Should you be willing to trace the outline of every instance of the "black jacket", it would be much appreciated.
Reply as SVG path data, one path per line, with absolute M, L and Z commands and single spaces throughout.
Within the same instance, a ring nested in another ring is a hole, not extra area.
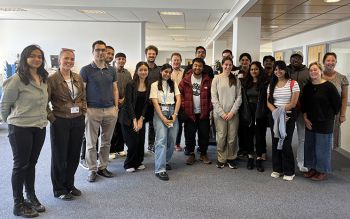
M 253 121 L 253 113 L 254 113 L 255 120 L 260 119 L 258 120 L 263 119 L 267 117 L 268 113 L 267 102 L 267 89 L 268 83 L 264 83 L 258 87 L 258 100 L 256 110 L 257 111 L 253 112 L 251 112 L 247 95 L 247 88 L 242 83 L 242 103 L 239 112 L 240 124 L 250 127 L 255 121 Z
M 125 92 L 125 101 L 122 108 L 121 107 L 120 116 L 120 123 L 126 125 L 131 126 L 133 123 L 133 119 L 136 118 L 135 111 L 136 104 L 137 100 L 137 89 L 136 84 L 133 80 L 127 84 Z M 149 96 L 149 88 L 147 88 L 146 98 L 145 101 L 141 116 L 145 117 L 147 121 L 148 116 L 147 112 L 150 105 Z

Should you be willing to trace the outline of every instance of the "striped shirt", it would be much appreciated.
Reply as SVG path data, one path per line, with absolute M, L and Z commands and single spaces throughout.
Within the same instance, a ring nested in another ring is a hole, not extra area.
M 297 81 L 294 81 L 294 84 L 292 88 L 292 90 L 290 86 L 291 80 L 289 79 L 286 84 L 282 87 L 280 88 L 276 86 L 274 92 L 273 97 L 274 101 L 274 105 L 278 107 L 281 106 L 283 106 L 290 103 L 292 97 L 292 93 L 299 92 L 300 92 L 300 89 L 298 84 Z M 271 93 L 270 92 L 270 85 L 269 85 L 267 90 L 267 94 Z

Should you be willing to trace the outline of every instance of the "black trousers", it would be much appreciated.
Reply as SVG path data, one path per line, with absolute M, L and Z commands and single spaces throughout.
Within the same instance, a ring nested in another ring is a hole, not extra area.
M 122 131 L 121 125 L 118 121 L 115 126 L 115 127 L 111 141 L 111 144 L 110 153 L 114 153 L 124 151 L 124 139 Z
M 134 131 L 132 126 L 129 126 L 122 124 L 122 130 L 124 138 L 125 141 L 128 148 L 127 153 L 126 159 L 124 163 L 124 167 L 125 169 L 132 168 L 136 168 L 141 165 L 144 159 L 144 153 L 145 133 L 145 125 L 143 125 L 143 128 L 137 132 Z
M 241 125 L 241 138 L 244 138 L 243 139 L 242 143 L 246 144 L 242 147 L 245 148 L 246 152 L 251 155 L 254 154 L 254 147 L 257 157 L 261 157 L 263 153 L 266 153 L 266 117 L 259 119 L 255 119 L 255 114 L 253 114 L 252 117 L 252 121 L 253 121 L 250 127 L 243 125 Z M 250 110 L 251 112 L 255 112 L 256 110 L 257 104 L 255 103 L 249 103 Z
M 178 121 L 179 127 L 178 133 L 176 139 L 176 145 L 180 145 L 181 141 L 183 126 L 183 120 L 178 117 Z
M 154 147 L 155 139 L 155 132 L 153 124 L 153 115 L 151 119 L 149 122 L 148 138 L 148 143 L 149 147 Z
M 195 114 L 195 121 L 188 120 L 188 119 L 184 121 L 184 131 L 186 148 L 185 150 L 190 153 L 194 153 L 194 151 L 196 144 L 196 134 L 198 131 L 198 140 L 199 150 L 203 156 L 207 154 L 207 152 L 209 141 L 209 137 L 210 123 L 209 118 L 205 119 L 200 119 L 200 114 Z
M 296 115 L 295 113 L 288 114 L 286 115 L 290 117 L 286 124 L 286 131 L 287 135 L 285 139 L 284 138 L 283 146 L 282 150 L 277 150 L 277 147 L 279 139 L 274 137 L 273 128 L 274 121 L 272 118 L 271 112 L 269 116 L 270 122 L 271 132 L 273 137 L 272 140 L 272 163 L 273 171 L 276 172 L 282 173 L 285 175 L 290 176 L 294 174 L 295 172 L 295 165 L 294 156 L 291 143 L 292 143 L 292 140 L 295 127 Z
M 9 124 L 8 127 L 8 136 L 11 146 L 13 154 L 13 164 L 12 177 L 11 179 L 12 183 L 13 195 L 15 204 L 23 201 L 23 185 L 25 185 L 25 189 L 27 194 L 35 194 L 35 190 L 34 186 L 35 182 L 35 167 L 43 145 L 44 143 L 46 132 L 46 128 L 41 129 L 34 127 L 21 127 Z
M 69 119 L 56 117 L 56 120 L 52 123 L 50 127 L 51 145 L 51 177 L 53 188 L 54 194 L 65 194 L 71 190 L 74 186 L 74 176 L 79 163 L 79 155 L 83 137 L 85 128 L 85 116 L 80 116 L 75 118 Z

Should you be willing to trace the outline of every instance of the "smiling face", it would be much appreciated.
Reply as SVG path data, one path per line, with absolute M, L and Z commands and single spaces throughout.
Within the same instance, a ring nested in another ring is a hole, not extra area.
M 231 72 L 233 65 L 232 61 L 230 60 L 225 60 L 223 64 L 222 63 L 223 72 L 227 73 Z
M 179 69 L 181 64 L 181 58 L 177 55 L 173 55 L 173 57 L 171 59 L 171 64 L 174 69 Z
M 107 48 L 106 51 L 106 59 L 105 59 L 107 64 L 108 64 L 113 61 L 114 55 L 114 49 L 110 48 Z
M 203 64 L 200 62 L 194 62 L 192 66 L 192 68 L 193 74 L 197 75 L 201 75 L 203 70 Z
M 162 77 L 163 80 L 167 80 L 171 78 L 172 69 L 170 68 L 166 68 L 168 69 L 164 69 L 161 73 Z
M 323 65 L 324 63 L 324 66 L 325 70 L 332 71 L 333 71 L 335 67 L 337 62 L 336 58 L 332 55 L 328 55 L 325 59 Z
M 260 70 L 258 66 L 254 64 L 253 63 L 250 67 L 250 74 L 253 78 L 257 78 L 260 74 Z
M 155 62 L 156 56 L 157 58 L 156 51 L 152 49 L 148 49 L 146 55 L 147 62 L 151 63 Z
M 240 59 L 240 64 L 243 68 L 248 69 L 250 64 L 250 59 L 249 61 L 248 57 L 244 56 Z
M 310 78 L 312 81 L 319 80 L 322 78 L 322 71 L 320 67 L 316 64 L 314 64 L 310 66 L 309 70 L 309 74 Z
M 43 63 L 43 57 L 41 51 L 38 49 L 34 49 L 36 50 L 33 50 L 26 60 L 29 67 L 29 68 L 34 69 L 38 69 Z
M 63 51 L 60 55 L 60 59 L 59 61 L 61 70 L 65 70 L 70 71 L 73 66 L 74 66 L 75 61 L 75 57 L 74 52 L 66 50 L 68 51 Z
M 118 57 L 116 58 L 115 59 L 115 63 L 116 61 L 117 68 L 123 68 L 126 62 L 126 58 L 124 57 Z
M 285 75 L 286 71 L 282 69 L 280 69 L 277 65 L 274 71 L 274 73 L 278 79 L 284 79 L 285 77 Z
M 148 67 L 146 65 L 142 65 L 137 69 L 137 73 L 140 79 L 144 79 L 143 80 L 147 78 L 148 74 Z

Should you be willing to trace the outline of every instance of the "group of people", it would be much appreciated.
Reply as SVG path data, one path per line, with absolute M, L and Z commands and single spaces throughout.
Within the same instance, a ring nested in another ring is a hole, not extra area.
M 127 55 L 120 53 L 114 54 L 114 49 L 102 41 L 97 41 L 92 44 L 93 61 L 81 69 L 79 74 L 72 72 L 75 60 L 74 49 L 62 49 L 59 56 L 59 69 L 50 76 L 44 67 L 45 61 L 44 53 L 38 45 L 30 45 L 22 51 L 17 73 L 4 82 L 1 104 L 1 114 L 3 121 L 8 122 L 9 138 L 13 153 L 12 187 L 14 202 L 13 214 L 25 217 L 34 217 L 46 209 L 36 197 L 34 186 L 35 178 L 35 168 L 45 137 L 47 124 L 50 120 L 51 158 L 51 176 L 54 197 L 63 200 L 71 200 L 76 196 L 81 196 L 81 191 L 74 186 L 74 176 L 78 166 L 84 138 L 87 144 L 83 158 L 88 168 L 88 182 L 95 182 L 98 175 L 109 178 L 114 176 L 107 168 L 110 155 L 124 150 L 124 143 L 128 147 L 124 167 L 127 172 L 134 172 L 147 168 L 143 165 L 146 123 L 148 123 L 148 150 L 155 153 L 155 176 L 162 180 L 170 180 L 167 171 L 173 169 L 170 162 L 174 151 L 184 151 L 186 158 L 185 163 L 190 166 L 196 162 L 195 148 L 198 144 L 199 160 L 205 164 L 212 163 L 207 154 L 211 125 L 216 131 L 217 153 L 216 167 L 236 169 L 239 165 L 237 161 L 239 156 L 247 157 L 247 169 L 256 169 L 260 172 L 264 171 L 263 163 L 266 159 L 266 130 L 270 127 L 272 138 L 272 177 L 291 181 L 295 175 L 295 162 L 291 143 L 296 124 L 298 133 L 297 165 L 305 177 L 315 180 L 324 180 L 331 171 L 331 149 L 339 146 L 340 138 L 340 124 L 345 121 L 346 104 L 348 92 L 348 83 L 347 78 L 334 70 L 337 58 L 335 53 L 326 53 L 323 59 L 323 66 L 316 62 L 310 64 L 308 69 L 303 63 L 303 56 L 300 52 L 292 53 L 289 66 L 283 61 L 277 61 L 271 56 L 265 56 L 262 63 L 253 61 L 249 53 L 244 53 L 239 56 L 240 66 L 234 66 L 232 53 L 229 49 L 222 52 L 222 67 L 214 70 L 205 63 L 206 49 L 201 46 L 197 47 L 193 61 L 186 69 L 181 69 L 182 55 L 174 52 L 171 56 L 171 63 L 158 66 L 154 63 L 159 51 L 153 44 L 145 49 L 146 61 L 137 63 L 133 77 L 124 67 Z M 180 146 L 182 129 L 184 129 L 185 149 Z M 27 200 L 22 196 L 24 184 Z M 110 65 L 114 58 L 116 66 Z M 101 142 L 97 142 L 100 135 Z

